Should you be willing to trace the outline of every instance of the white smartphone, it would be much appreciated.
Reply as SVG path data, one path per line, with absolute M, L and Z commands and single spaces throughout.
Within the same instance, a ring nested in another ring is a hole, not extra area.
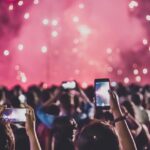
M 74 81 L 65 81 L 67 82 L 62 82 L 62 85 L 63 89 L 68 90 L 66 89 L 70 90 L 69 89 L 71 90 L 72 88 L 72 90 L 76 88 L 76 82 Z
M 24 108 L 7 108 L 3 111 L 2 116 L 2 118 L 7 121 L 14 122 L 26 122 L 26 114 L 25 116 L 26 112 L 26 109 Z

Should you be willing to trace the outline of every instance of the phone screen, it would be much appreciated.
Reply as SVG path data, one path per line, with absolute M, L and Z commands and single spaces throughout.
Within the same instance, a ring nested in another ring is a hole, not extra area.
M 26 111 L 26 109 L 24 108 L 6 108 L 3 112 L 2 117 L 3 119 L 7 121 L 7 120 L 11 122 L 25 122 L 26 120 L 26 115 L 25 117 Z
M 76 82 L 74 81 L 66 81 L 68 82 L 63 82 L 62 85 L 63 89 L 67 89 L 65 90 L 70 89 L 75 89 L 76 87 Z
M 110 105 L 110 95 L 108 91 L 110 88 L 110 83 L 109 79 L 95 79 L 95 95 L 96 107 L 109 107 Z

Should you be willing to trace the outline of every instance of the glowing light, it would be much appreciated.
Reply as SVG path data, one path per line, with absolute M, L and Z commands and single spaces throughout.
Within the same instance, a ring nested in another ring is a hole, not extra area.
M 117 74 L 120 75 L 122 75 L 123 71 L 119 69 L 118 71 L 117 69 Z
M 97 91 L 96 89 L 96 92 L 95 92 L 97 96 L 99 96 L 107 101 L 108 99 L 106 98 L 110 98 L 110 95 L 108 91 L 109 89 L 109 84 L 107 83 L 103 83 L 103 86 L 99 87 Z
M 8 56 L 10 53 L 10 51 L 8 50 L 4 50 L 3 53 L 4 56 Z
M 36 5 L 39 4 L 39 0 L 35 0 L 32 2 Z
M 47 47 L 46 46 L 42 46 L 41 51 L 42 53 L 46 53 L 47 51 Z
M 134 75 L 137 75 L 139 73 L 138 69 L 134 69 L 133 72 Z
M 85 82 L 83 82 L 81 86 L 83 87 L 81 88 L 87 88 L 88 86 L 89 85 Z
M 24 45 L 23 44 L 19 44 L 18 46 L 18 50 L 22 51 L 24 49 Z
M 79 17 L 77 16 L 73 16 L 72 20 L 74 20 L 72 21 L 76 23 L 79 22 Z
M 142 74 L 147 74 L 148 73 L 148 69 L 147 68 L 143 68 L 142 72 L 144 73 Z
M 148 43 L 148 41 L 145 37 L 142 42 L 143 42 L 143 45 L 147 45 Z
M 133 0 L 129 3 L 129 8 L 134 9 L 132 8 L 138 7 L 138 2 Z
M 51 36 L 55 38 L 56 37 L 58 36 L 58 32 L 56 31 L 52 31 L 51 34 Z
M 24 19 L 27 19 L 25 20 L 29 19 L 30 15 L 27 11 L 24 15 Z
M 12 11 L 14 8 L 13 4 L 10 4 L 8 8 L 9 11 Z
M 142 81 L 141 80 L 141 76 L 136 76 L 135 80 L 138 82 Z
M 81 36 L 84 36 L 85 37 L 91 34 L 91 29 L 86 25 L 80 25 L 78 28 L 79 33 L 80 31 Z
M 146 15 L 146 20 L 149 21 L 150 21 L 150 15 Z
M 27 80 L 26 76 L 22 76 L 21 81 L 21 82 L 26 83 L 27 81 Z
M 27 78 L 24 72 L 20 71 L 18 71 L 18 74 L 17 79 L 21 81 L 22 83 L 26 83 L 27 82 Z
M 128 79 L 130 78 L 126 77 L 124 79 L 124 83 L 127 84 L 128 84 L 130 80 Z
M 107 48 L 106 50 L 107 54 L 111 54 L 112 53 L 112 49 L 111 48 Z
M 52 26 L 57 26 L 58 24 L 58 20 L 54 19 L 51 21 Z
M 25 3 L 21 0 L 19 1 L 18 2 L 18 6 L 21 6 Z
M 85 7 L 86 6 L 82 3 L 81 3 L 78 5 L 80 9 L 84 9 Z
M 112 83 L 111 81 L 111 86 L 114 87 L 118 86 L 117 85 L 117 82 L 113 81 Z
M 42 21 L 42 22 L 44 25 L 48 25 L 49 24 L 49 20 L 46 18 L 45 17 Z
M 22 95 L 18 95 L 20 96 L 18 97 L 21 103 L 25 103 L 26 99 L 25 95 L 21 94 Z

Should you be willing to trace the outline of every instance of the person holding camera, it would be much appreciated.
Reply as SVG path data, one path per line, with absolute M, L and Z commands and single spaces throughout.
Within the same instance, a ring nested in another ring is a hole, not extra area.
M 91 121 L 92 122 L 85 126 L 84 126 L 82 130 L 78 133 L 75 142 L 75 146 L 76 150 L 120 150 L 135 150 L 137 149 L 135 143 L 127 125 L 125 118 L 118 101 L 118 97 L 116 93 L 113 91 L 109 90 L 110 96 L 110 103 L 111 111 L 113 115 L 114 119 L 114 127 L 113 127 L 105 122 L 103 122 L 99 120 L 95 120 Z
M 0 121 L 0 149 L 3 150 L 15 150 L 15 137 L 12 129 L 10 124 L 12 123 L 8 120 L 5 120 L 2 115 L 6 108 L 6 106 L 2 106 L 4 105 L 0 106 L 0 116 L 1 120 Z M 24 105 L 26 109 L 26 119 L 25 126 L 26 132 L 29 138 L 30 148 L 30 150 L 41 150 L 41 149 L 37 136 L 35 129 L 35 117 L 34 110 L 28 105 L 26 104 Z

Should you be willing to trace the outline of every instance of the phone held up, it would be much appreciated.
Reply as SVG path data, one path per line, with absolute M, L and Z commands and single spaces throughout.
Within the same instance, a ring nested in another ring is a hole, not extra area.
M 95 101 L 96 108 L 105 109 L 110 109 L 110 96 L 109 92 L 110 88 L 110 80 L 107 78 L 103 78 L 105 79 L 95 79 L 94 84 Z
M 12 122 L 15 123 L 21 123 L 26 122 L 26 114 L 25 116 L 26 112 L 26 108 L 8 108 L 4 109 L 4 110 L 2 114 L 2 118 L 6 121 Z
M 74 81 L 66 81 L 62 82 L 62 88 L 65 90 L 72 90 L 76 88 L 76 82 Z

